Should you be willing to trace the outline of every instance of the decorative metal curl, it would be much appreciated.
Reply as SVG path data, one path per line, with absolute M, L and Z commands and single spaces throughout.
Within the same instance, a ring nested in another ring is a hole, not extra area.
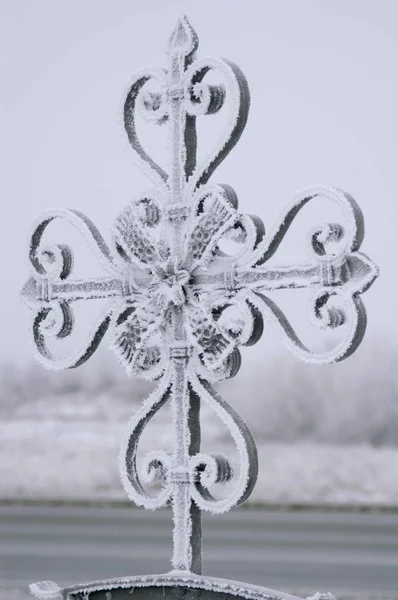
M 257 344 L 268 321 L 273 325 L 289 347 L 301 359 L 315 363 L 329 363 L 349 357 L 363 338 L 367 318 L 360 296 L 377 277 L 377 268 L 360 250 L 364 232 L 362 212 L 351 196 L 334 188 L 316 188 L 299 194 L 269 234 L 258 216 L 238 213 L 238 198 L 231 186 L 208 184 L 210 176 L 239 140 L 247 120 L 250 99 L 247 81 L 237 66 L 223 59 L 195 60 L 198 37 L 185 17 L 181 18 L 168 43 L 168 70 L 141 70 L 134 78 L 125 103 L 124 122 L 128 138 L 138 162 L 157 184 L 157 188 L 132 201 L 115 220 L 112 243 L 109 247 L 89 219 L 76 211 L 49 211 L 33 229 L 29 252 L 32 274 L 22 293 L 34 312 L 32 333 L 37 355 L 46 367 L 58 369 L 77 367 L 91 356 L 109 328 L 112 336 L 112 347 L 128 374 L 156 381 L 158 386 L 131 421 L 120 454 L 121 479 L 129 498 L 151 510 L 172 502 L 174 514 L 174 547 L 172 563 L 175 570 L 201 572 L 199 511 L 224 512 L 247 500 L 256 482 L 258 469 L 256 445 L 246 424 L 213 387 L 213 382 L 237 375 L 241 362 L 240 347 Z M 321 197 L 333 201 L 339 209 L 342 220 L 315 228 L 308 239 L 308 261 L 303 265 L 268 266 L 300 209 Z M 314 353 L 298 336 L 284 313 L 270 297 L 274 289 L 310 288 L 310 315 L 316 327 L 341 330 L 343 336 L 333 349 Z M 218 500 L 210 488 L 234 477 L 228 458 L 200 452 L 200 402 L 207 404 L 229 431 L 238 449 L 240 464 L 235 489 Z M 87 280 L 73 279 L 73 253 L 64 244 L 48 247 L 44 244 L 45 233 L 52 220 L 60 218 L 79 229 L 106 272 L 106 276 Z M 54 359 L 46 342 L 50 334 L 61 340 L 72 334 L 74 323 L 72 306 L 76 302 L 98 298 L 108 301 L 84 347 L 64 360 Z M 140 472 L 137 465 L 138 444 L 144 430 L 153 417 L 168 402 L 173 410 L 174 442 L 171 454 L 161 450 L 148 454 Z M 138 115 L 170 128 L 171 166 L 166 171 L 153 160 L 138 137 L 136 121 Z M 229 110 L 229 119 L 221 141 L 200 165 L 196 165 L 196 118 Z M 206 77 L 211 70 L 221 75 L 221 84 L 207 84 Z

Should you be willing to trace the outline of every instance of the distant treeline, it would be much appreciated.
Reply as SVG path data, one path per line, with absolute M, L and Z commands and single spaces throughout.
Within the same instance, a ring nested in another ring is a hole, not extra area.
M 235 379 L 219 384 L 220 391 L 247 421 L 257 439 L 282 442 L 311 441 L 342 444 L 363 443 L 378 446 L 398 446 L 398 347 L 379 339 L 378 343 L 369 343 L 350 359 L 336 365 L 314 366 L 301 363 L 287 353 L 280 357 L 268 357 L 262 363 L 259 354 L 246 363 Z M 75 370 L 58 373 L 49 372 L 36 365 L 21 367 L 6 365 L 0 366 L 0 419 L 23 419 L 38 418 L 124 420 L 134 413 L 142 399 L 148 395 L 154 385 L 138 380 L 130 380 L 109 356 Z

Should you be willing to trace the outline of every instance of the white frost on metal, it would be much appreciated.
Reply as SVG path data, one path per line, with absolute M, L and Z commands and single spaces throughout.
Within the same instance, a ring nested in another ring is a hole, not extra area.
M 313 595 L 309 597 L 306 598 L 306 600 L 336 600 L 336 597 L 331 593 L 322 593 L 318 592 Z
M 178 587 L 230 594 L 248 600 L 299 600 L 296 596 L 289 594 L 258 586 L 239 582 L 231 580 L 212 577 L 206 577 L 188 572 L 172 571 L 166 574 L 116 578 L 70 586 L 63 589 L 63 598 L 70 600 L 90 597 L 90 593 L 101 591 L 129 590 L 133 594 L 135 588 L 161 587 L 166 588 Z M 324 595 L 324 600 L 333 600 L 328 595 Z M 42 584 L 33 584 L 37 586 Z
M 359 295 L 369 287 L 377 275 L 377 268 L 359 250 L 364 234 L 362 213 L 353 198 L 340 190 L 321 187 L 301 193 L 286 210 L 274 229 L 267 235 L 259 217 L 239 213 L 237 195 L 229 185 L 209 184 L 210 176 L 239 140 L 247 120 L 250 99 L 247 81 L 237 65 L 220 58 L 195 59 L 198 38 L 185 16 L 180 19 L 170 38 L 167 53 L 169 68 L 141 70 L 135 77 L 125 103 L 124 116 L 126 132 L 138 162 L 156 185 L 153 190 L 133 200 L 116 219 L 112 231 L 112 241 L 109 246 L 89 219 L 75 210 L 50 211 L 36 224 L 32 232 L 29 252 L 32 274 L 22 293 L 33 312 L 32 335 L 37 357 L 47 368 L 62 369 L 79 366 L 91 356 L 109 329 L 114 352 L 128 374 L 159 382 L 156 389 L 131 421 L 121 452 L 121 476 L 126 492 L 136 503 L 152 510 L 172 502 L 174 517 L 173 569 L 201 573 L 200 510 L 221 514 L 248 499 L 257 479 L 257 453 L 255 443 L 244 421 L 216 392 L 212 383 L 237 374 L 241 360 L 239 347 L 255 344 L 261 338 L 265 320 L 271 323 L 298 358 L 315 363 L 328 363 L 348 357 L 363 339 L 367 318 Z M 332 200 L 341 212 L 341 223 L 323 224 L 310 234 L 308 264 L 267 267 L 299 210 L 322 197 Z M 274 289 L 309 288 L 312 322 L 322 328 L 339 328 L 343 335 L 335 347 L 323 353 L 312 352 L 297 335 L 282 311 L 269 296 Z M 216 499 L 210 489 L 214 484 L 232 479 L 233 472 L 226 456 L 200 453 L 199 403 L 206 402 L 229 430 L 239 452 L 240 470 L 236 477 L 236 488 L 223 499 Z M 79 229 L 105 271 L 104 277 L 82 280 L 72 278 L 73 252 L 65 245 L 44 245 L 46 229 L 56 218 L 65 220 Z M 50 350 L 48 340 L 70 337 L 74 327 L 73 304 L 98 298 L 108 301 L 85 344 L 70 356 L 57 360 Z M 137 451 L 140 437 L 148 422 L 167 401 L 173 408 L 174 446 L 171 455 L 156 450 L 146 458 L 141 474 L 137 468 Z M 136 126 L 137 115 L 170 127 L 170 163 L 167 172 L 143 148 Z M 229 119 L 216 149 L 199 165 L 196 160 L 196 119 L 229 108 Z M 206 76 L 213 71 L 222 77 L 223 85 L 207 84 Z M 237 251 L 223 252 L 224 240 L 234 240 Z
M 55 583 L 51 581 L 41 581 L 43 582 L 35 583 L 30 585 L 30 591 L 34 597 L 49 600 L 61 600 L 63 596 L 63 590 Z

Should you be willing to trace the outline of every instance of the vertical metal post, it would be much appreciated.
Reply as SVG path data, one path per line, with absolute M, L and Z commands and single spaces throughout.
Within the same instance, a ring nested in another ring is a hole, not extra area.
M 175 431 L 172 474 L 174 491 L 172 500 L 174 528 L 173 537 L 173 551 L 172 562 L 174 569 L 201 573 L 202 562 L 201 557 L 201 519 L 200 512 L 191 499 L 189 460 L 192 450 L 198 451 L 198 445 L 192 437 L 191 426 L 192 422 L 190 397 L 187 380 L 186 369 L 189 359 L 189 352 L 184 324 L 184 316 L 180 307 L 173 306 L 172 311 L 172 322 L 175 346 L 171 351 L 174 373 L 174 382 L 172 392 L 172 408 Z M 171 204 L 182 206 L 184 201 L 185 169 L 186 162 L 194 160 L 194 157 L 187 157 L 188 153 L 195 152 L 194 148 L 185 148 L 186 112 L 183 105 L 184 96 L 183 79 L 188 54 L 186 34 L 183 21 L 179 20 L 170 40 L 169 49 L 170 62 L 168 91 L 170 103 L 171 125 L 171 145 L 170 186 Z M 173 218 L 171 222 L 171 256 L 176 269 L 182 254 L 184 218 Z M 196 438 L 200 439 L 199 411 L 197 407 L 195 419 Z

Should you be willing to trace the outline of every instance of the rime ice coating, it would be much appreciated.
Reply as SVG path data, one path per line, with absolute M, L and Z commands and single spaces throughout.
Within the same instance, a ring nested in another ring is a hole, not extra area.
M 124 577 L 104 580 L 83 584 L 70 586 L 61 590 L 55 583 L 47 581 L 29 586 L 32 593 L 36 598 L 51 600 L 60 600 L 64 599 L 73 600 L 88 600 L 91 593 L 104 592 L 106 600 L 117 600 L 119 591 L 123 593 L 122 597 L 126 597 L 126 593 L 133 595 L 135 590 L 148 589 L 155 587 L 162 587 L 163 596 L 169 595 L 175 597 L 172 592 L 182 586 L 181 596 L 185 589 L 199 592 L 215 592 L 226 598 L 232 596 L 248 600 L 299 600 L 299 598 L 290 594 L 254 585 L 212 577 L 205 577 L 191 573 L 171 572 L 166 574 L 152 575 L 133 577 Z M 323 594 L 318 592 L 306 600 L 337 600 L 331 593 Z M 170 594 L 166 593 L 170 588 Z
M 247 500 L 257 480 L 257 450 L 247 425 L 213 388 L 213 382 L 236 375 L 241 363 L 240 347 L 256 344 L 269 320 L 296 356 L 313 363 L 328 363 L 346 358 L 357 348 L 365 333 L 366 315 L 360 296 L 378 275 L 375 265 L 359 250 L 364 234 L 362 213 L 353 198 L 340 190 L 322 187 L 300 193 L 268 235 L 259 217 L 239 213 L 237 195 L 229 185 L 209 184 L 210 176 L 239 140 L 247 121 L 250 99 L 247 81 L 238 67 L 224 58 L 195 59 L 199 39 L 186 18 L 181 17 L 169 40 L 167 52 L 168 69 L 146 69 L 136 73 L 125 103 L 123 122 L 136 159 L 156 187 L 133 200 L 117 218 L 112 229 L 112 243 L 108 245 L 91 221 L 76 210 L 50 211 L 34 226 L 28 251 L 32 273 L 22 293 L 33 312 L 32 335 L 36 356 L 48 369 L 76 368 L 92 355 L 109 329 L 113 350 L 129 375 L 157 381 L 157 387 L 130 423 L 120 454 L 121 478 L 128 496 L 138 504 L 152 510 L 172 502 L 174 518 L 173 568 L 180 573 L 202 572 L 200 510 L 221 513 Z M 325 197 L 336 204 L 341 214 L 341 223 L 324 224 L 310 234 L 308 264 L 267 267 L 292 222 L 303 206 Z M 342 335 L 335 347 L 323 353 L 312 352 L 300 339 L 269 293 L 284 288 L 309 288 L 313 323 L 322 328 L 340 328 Z M 231 433 L 241 459 L 235 489 L 220 500 L 211 493 L 211 486 L 234 477 L 228 459 L 221 455 L 200 453 L 200 402 L 207 403 Z M 43 242 L 47 228 L 56 219 L 64 219 L 78 229 L 105 270 L 104 276 L 87 280 L 73 279 L 73 251 L 63 244 L 47 246 Z M 84 345 L 65 359 L 56 359 L 49 350 L 49 337 L 61 339 L 71 336 L 74 327 L 73 304 L 98 298 L 108 301 Z M 173 411 L 174 447 L 171 454 L 155 450 L 146 457 L 141 473 L 137 467 L 137 450 L 140 437 L 151 418 L 169 401 Z M 170 163 L 166 171 L 155 162 L 142 145 L 135 122 L 141 117 L 169 127 Z M 197 160 L 196 118 L 229 109 L 226 127 L 215 150 L 198 165 Z M 41 598 L 58 595 L 59 589 L 46 582 L 33 589 Z M 219 73 L 223 84 L 217 85 L 206 83 L 209 72 Z M 233 240 L 235 251 L 225 252 L 225 240 Z

